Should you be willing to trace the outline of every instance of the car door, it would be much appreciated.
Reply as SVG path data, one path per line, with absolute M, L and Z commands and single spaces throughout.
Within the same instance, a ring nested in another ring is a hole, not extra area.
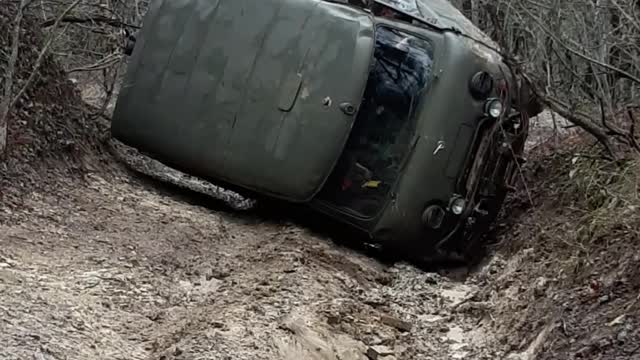
M 335 165 L 347 140 L 364 90 L 373 48 L 373 22 L 363 10 L 339 4 L 315 0 L 165 0 L 156 2 L 145 20 L 115 111 L 112 127 L 113 136 L 186 172 L 213 180 L 218 179 L 256 191 L 297 202 L 309 201 L 320 189 Z

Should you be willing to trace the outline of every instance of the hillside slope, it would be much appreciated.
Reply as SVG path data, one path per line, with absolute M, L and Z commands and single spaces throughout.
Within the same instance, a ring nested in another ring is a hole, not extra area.
M 560 149 L 547 149 L 534 154 L 537 160 L 526 169 L 530 195 L 523 191 L 511 205 L 509 218 L 496 247 L 497 257 L 508 260 L 508 265 L 488 281 L 479 298 L 492 304 L 491 316 L 499 320 L 494 324 L 497 331 L 508 335 L 503 339 L 507 347 L 522 350 L 524 344 L 532 344 L 539 353 L 538 359 L 623 359 L 640 358 L 640 161 L 635 153 L 629 159 L 614 163 L 584 154 L 585 150 L 596 154 L 582 140 L 573 146 L 567 139 Z
M 8 124 L 8 145 L 4 160 L 0 162 L 0 200 L 4 206 L 16 205 L 20 203 L 21 193 L 33 188 L 47 186 L 47 178 L 74 176 L 90 167 L 97 168 L 103 167 L 105 159 L 102 155 L 103 151 L 97 140 L 104 132 L 81 98 L 79 92 L 69 80 L 66 74 L 51 55 L 46 55 L 43 59 L 39 72 L 9 115 Z M 40 30 L 38 21 L 32 13 L 27 11 L 22 23 L 18 60 L 14 76 L 13 97 L 23 88 L 33 70 L 46 38 Z M 0 47 L 4 54 L 10 54 L 12 46 L 10 37 L 13 32 L 13 22 L 16 12 L 17 2 L 9 1 L 0 6 Z M 4 79 L 7 72 L 8 56 L 0 56 L 0 77 Z M 53 166 L 44 166 L 48 161 Z

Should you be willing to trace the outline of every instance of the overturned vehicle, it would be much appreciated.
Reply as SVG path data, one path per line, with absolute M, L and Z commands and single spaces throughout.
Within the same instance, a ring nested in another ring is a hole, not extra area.
M 175 168 L 254 198 L 267 197 L 308 206 L 368 234 L 373 241 L 422 258 L 443 253 L 468 254 L 494 219 L 514 181 L 527 134 L 529 113 L 524 105 L 532 103 L 517 76 L 496 51 L 492 42 L 446 0 L 155 0 L 137 39 L 113 118 L 112 133 L 115 138 Z

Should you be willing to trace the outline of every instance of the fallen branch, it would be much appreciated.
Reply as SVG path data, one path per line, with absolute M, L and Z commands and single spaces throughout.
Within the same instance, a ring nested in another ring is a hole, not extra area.
M 79 67 L 74 68 L 67 70 L 67 73 L 84 72 L 100 71 L 111 67 L 121 61 L 122 57 L 121 54 L 113 53 L 106 56 L 102 59 L 95 63 L 90 65 Z
M 614 149 L 609 137 L 606 132 L 593 121 L 589 116 L 578 111 L 573 111 L 569 105 L 559 100 L 554 98 L 544 91 L 542 91 L 536 83 L 529 78 L 527 74 L 523 73 L 522 76 L 531 84 L 531 88 L 538 100 L 550 109 L 566 119 L 570 122 L 580 127 L 597 139 L 611 157 L 615 159 L 616 157 Z
M 66 23 L 73 23 L 77 24 L 92 23 L 99 23 L 108 25 L 114 27 L 127 27 L 135 29 L 140 29 L 140 26 L 125 23 L 118 19 L 111 18 L 103 16 L 97 16 L 81 18 L 82 17 L 68 16 L 64 16 L 59 22 Z M 56 24 L 56 19 L 49 19 L 40 24 L 42 28 L 46 28 Z

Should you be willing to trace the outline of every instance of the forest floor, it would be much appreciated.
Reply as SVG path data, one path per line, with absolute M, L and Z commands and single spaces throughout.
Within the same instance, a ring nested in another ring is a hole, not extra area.
M 80 181 L 59 181 L 44 192 L 35 191 L 25 197 L 18 211 L 5 209 L 0 227 L 0 314 L 2 324 L 0 355 L 1 359 L 26 359 L 37 355 L 45 359 L 365 359 L 367 351 L 377 350 L 402 359 L 495 358 L 482 318 L 461 309 L 480 290 L 477 278 L 489 270 L 461 279 L 443 274 L 424 272 L 406 264 L 385 264 L 315 233 L 285 221 L 204 206 L 192 195 L 123 174 L 105 177 L 93 172 Z
M 154 161 L 127 153 L 129 163 L 164 181 L 160 182 L 117 166 L 106 172 L 97 170 L 66 178 L 58 175 L 43 177 L 48 183 L 21 197 L 19 205 L 0 207 L 0 357 L 4 359 L 496 359 L 632 358 L 638 354 L 638 277 L 640 257 L 634 245 L 615 249 L 619 262 L 603 258 L 610 265 L 566 287 L 566 264 L 551 263 L 550 249 L 535 239 L 549 230 L 529 220 L 542 209 L 524 205 L 527 200 L 511 200 L 512 217 L 504 220 L 496 249 L 479 268 L 426 271 L 404 263 L 382 261 L 365 252 L 331 239 L 333 234 L 321 233 L 282 217 L 248 210 L 231 194 L 167 168 Z M 210 199 L 225 194 L 234 207 Z M 560 261 L 583 266 L 561 253 Z M 558 310 L 553 303 L 570 308 Z

